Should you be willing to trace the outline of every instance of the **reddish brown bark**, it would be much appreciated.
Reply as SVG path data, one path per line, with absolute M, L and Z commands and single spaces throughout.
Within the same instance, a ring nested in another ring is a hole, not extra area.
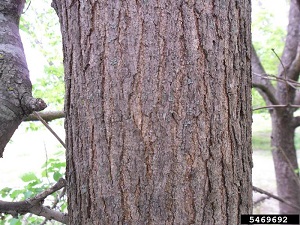
M 113 1 L 103 0 L 99 1 L 54 1 L 53 5 L 59 15 L 63 37 L 66 90 L 65 106 L 67 141 L 67 170 L 69 217 L 69 224 L 239 224 L 239 214 L 251 213 L 252 208 L 251 167 L 251 136 L 250 5 L 250 1 L 199 1 L 192 3 L 173 1 Z

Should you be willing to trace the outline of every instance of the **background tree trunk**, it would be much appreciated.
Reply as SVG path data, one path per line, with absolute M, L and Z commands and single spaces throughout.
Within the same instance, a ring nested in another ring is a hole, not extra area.
M 279 196 L 295 205 L 299 205 L 300 200 L 299 183 L 299 179 L 296 171 L 298 167 L 296 151 L 294 143 L 294 135 L 293 114 L 290 109 L 278 109 L 271 113 L 272 117 L 272 144 L 273 148 L 274 148 L 272 152 L 274 161 L 275 171 L 277 183 L 277 191 Z M 298 213 L 297 209 L 287 205 L 283 202 L 279 202 L 280 213 L 285 214 Z
M 285 47 L 281 58 L 277 77 L 280 79 L 275 86 L 269 80 L 264 78 L 266 74 L 254 49 L 252 55 L 252 68 L 254 73 L 253 80 L 253 86 L 258 89 L 267 104 L 270 108 L 270 113 L 272 120 L 272 139 L 271 143 L 273 148 L 272 152 L 274 161 L 275 170 L 278 196 L 292 203 L 297 206 L 300 206 L 300 191 L 299 193 L 300 183 L 297 171 L 298 167 L 297 157 L 294 138 L 295 134 L 295 130 L 300 124 L 300 116 L 294 116 L 294 112 L 298 109 L 298 105 L 300 105 L 300 93 L 294 86 L 289 84 L 293 81 L 298 81 L 300 72 L 300 41 L 299 43 L 300 33 L 299 25 L 300 19 L 300 13 L 297 1 L 292 0 L 290 4 L 288 32 L 286 38 Z M 299 213 L 298 209 L 289 206 L 284 203 L 280 202 L 280 213 L 285 214 L 292 214 Z
M 95 1 L 53 1 L 53 5 L 59 16 L 62 30 L 66 89 L 65 105 L 67 144 L 67 176 L 68 188 L 69 224 L 239 224 L 239 214 L 252 212 L 251 164 L 251 86 L 250 63 L 251 44 L 250 35 L 250 1 L 199 1 L 192 3 L 173 1 L 111 1 L 107 0 Z
M 19 33 L 19 20 L 26 0 L 7 0 L 5 1 L 0 1 L 0 71 L 0 157 L 2 157 L 4 149 L 6 145 L 24 117 L 35 111 L 39 111 L 44 109 L 47 105 L 40 99 L 36 99 L 32 97 L 32 86 L 29 77 L 29 73 L 21 40 Z

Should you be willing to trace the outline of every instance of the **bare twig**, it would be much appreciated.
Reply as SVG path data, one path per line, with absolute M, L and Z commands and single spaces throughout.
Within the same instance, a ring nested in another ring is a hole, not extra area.
M 26 12 L 29 8 L 31 4 L 31 1 L 30 1 L 26 9 L 26 10 L 23 11 L 22 14 L 25 14 Z
M 281 78 L 274 75 L 268 74 L 262 74 L 254 73 L 253 71 L 252 75 L 260 77 L 263 79 L 271 80 L 279 82 L 283 82 L 288 84 L 295 89 L 297 89 L 297 87 L 300 87 L 300 83 L 295 81 L 288 78 L 284 79 L 286 78 Z
M 264 79 L 262 77 L 256 76 L 252 76 L 252 83 L 253 87 L 257 89 L 258 91 L 262 96 L 267 104 L 268 105 L 270 104 L 277 105 L 279 104 L 277 99 L 275 95 L 276 91 L 270 80 Z M 252 70 L 254 74 L 265 74 L 265 70 L 264 70 L 262 65 L 259 59 L 253 46 L 252 44 L 252 53 L 251 60 Z
M 286 88 L 287 91 L 285 97 L 286 97 L 285 101 L 287 102 L 285 103 L 290 103 L 289 101 L 290 97 L 289 99 L 290 95 L 289 97 L 288 85 L 289 86 L 287 82 L 287 73 L 286 68 L 283 63 L 282 61 L 276 52 L 275 49 L 271 48 L 273 49 L 271 49 L 272 51 L 275 55 L 279 61 L 283 69 L 284 81 Z
M 45 112 L 38 112 L 38 113 L 40 116 L 41 117 L 47 122 L 58 119 L 63 118 L 64 118 L 64 112 L 62 111 L 47 111 Z M 39 119 L 33 114 L 31 114 L 22 121 L 39 121 Z
M 261 107 L 255 108 L 251 110 L 254 111 L 264 109 L 280 108 L 286 108 L 284 107 L 295 108 L 300 108 L 300 105 L 296 105 L 289 104 L 285 105 L 272 105 Z
M 271 48 L 273 49 L 271 49 L 272 51 L 279 61 L 284 71 L 283 72 L 285 76 L 285 80 L 286 78 L 286 72 L 285 71 L 286 69 L 281 59 L 276 52 L 275 49 Z
M 298 210 L 300 210 L 300 207 L 293 204 L 273 194 L 257 187 L 253 186 L 253 191 L 260 192 L 258 193 L 264 194 L 281 202 L 285 203 L 285 204 L 290 206 Z
M 57 139 L 63 146 L 66 150 L 66 146 L 65 144 L 60 138 L 47 123 L 47 122 L 43 120 L 43 119 L 37 112 L 33 112 L 33 113 L 46 127 Z

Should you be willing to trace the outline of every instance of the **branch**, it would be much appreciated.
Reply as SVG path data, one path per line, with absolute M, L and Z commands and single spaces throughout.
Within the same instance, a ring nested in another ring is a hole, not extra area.
M 252 83 L 253 87 L 258 89 L 259 92 L 262 96 L 267 104 L 268 105 L 269 104 L 278 105 L 278 102 L 276 98 L 275 97 L 275 89 L 273 85 L 271 84 L 270 80 L 264 78 L 259 76 L 252 76 Z M 252 44 L 252 54 L 251 61 L 252 69 L 253 73 L 258 74 L 265 74 L 265 72 L 258 57 L 254 48 Z
M 41 99 L 32 98 L 32 86 L 29 77 L 29 73 L 21 40 L 18 29 L 20 16 L 24 6 L 25 0 L 19 1 L 0 1 L 0 24 L 1 22 L 0 31 L 0 65 L 1 76 L 0 87 L 0 157 L 3 156 L 4 149 L 15 131 L 22 121 L 25 116 L 35 111 L 40 111 L 46 108 L 46 103 Z
M 300 126 L 300 116 L 296 116 L 295 118 L 294 116 L 292 123 L 293 121 L 293 127 L 296 128 L 299 126 Z
M 1 201 L 0 199 L 0 213 L 3 213 L 10 214 L 15 217 L 19 214 L 31 213 L 36 215 L 38 216 L 42 216 L 48 219 L 52 219 L 62 223 L 67 224 L 68 220 L 68 216 L 65 214 L 51 209 L 42 205 L 43 202 L 45 198 L 53 193 L 66 186 L 66 182 L 64 178 L 60 178 L 58 182 L 53 186 L 47 190 L 39 194 L 34 197 L 24 201 L 16 202 L 11 202 Z
M 300 64 L 299 59 L 300 59 L 299 50 L 299 32 L 300 12 L 298 6 L 298 4 L 299 0 L 292 0 L 290 4 L 289 19 L 289 21 L 285 45 L 281 59 L 282 63 L 286 68 L 286 70 L 281 66 L 279 70 L 279 74 L 281 74 L 281 76 L 285 76 L 285 72 L 286 74 L 290 79 L 297 80 L 299 75 Z M 298 75 L 297 73 L 298 70 Z
M 287 76 L 291 79 L 295 81 L 297 81 L 299 77 L 300 69 L 300 46 L 299 44 L 297 54 L 293 61 L 289 67 L 287 72 Z
M 266 79 L 271 81 L 275 81 L 284 83 L 290 86 L 295 89 L 298 89 L 296 88 L 300 87 L 300 83 L 291 79 L 287 78 L 283 78 L 275 76 L 276 75 L 266 74 L 258 74 L 253 72 L 252 75 L 254 76 L 258 76 L 262 78 L 262 79 Z
M 65 144 L 55 132 L 46 122 L 46 121 L 43 120 L 37 112 L 33 112 L 33 113 L 46 127 L 57 139 L 62 145 L 65 149 L 67 149 Z
M 48 111 L 44 112 L 40 112 L 37 114 L 47 122 L 58 119 L 63 118 L 64 118 L 64 112 L 62 111 Z M 33 114 L 31 114 L 22 121 L 39 121 L 39 119 Z
M 54 209 L 57 205 L 59 201 L 66 193 L 66 187 L 64 187 L 60 194 L 57 196 L 56 197 L 51 208 L 52 209 Z M 41 225 L 45 225 L 49 219 L 45 218 L 43 222 L 42 221 Z
M 300 105 L 297 105 L 287 104 L 285 105 L 271 105 L 255 108 L 251 110 L 254 111 L 263 109 L 278 108 L 296 108 L 296 109 L 300 108 Z
M 281 202 L 285 203 L 285 204 L 290 206 L 298 210 L 300 210 L 300 207 L 293 204 L 275 195 L 273 195 L 273 194 L 263 190 L 257 187 L 253 186 L 253 191 L 260 192 L 258 193 L 264 194 Z

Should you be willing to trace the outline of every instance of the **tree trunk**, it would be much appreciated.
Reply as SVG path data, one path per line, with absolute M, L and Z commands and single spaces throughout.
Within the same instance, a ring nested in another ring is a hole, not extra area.
M 22 44 L 19 33 L 19 20 L 26 0 L 7 0 L 5 1 L 0 1 L 0 61 L 0 157 L 2 157 L 4 149 L 14 132 L 22 121 L 23 118 L 34 111 L 39 111 L 44 109 L 47 105 L 40 99 L 36 99 L 32 97 L 32 86 L 29 78 L 29 74 Z
M 300 125 L 295 122 L 294 113 L 297 109 L 289 107 L 277 108 L 271 110 L 272 126 L 272 151 L 275 169 L 277 188 L 278 195 L 282 198 L 300 207 L 300 182 L 297 170 L 299 169 L 298 164 L 294 138 L 295 134 L 295 128 Z M 281 63 L 279 67 L 278 76 L 283 79 L 289 79 L 297 81 L 299 76 L 300 67 L 296 65 L 300 63 L 297 48 L 299 46 L 300 28 L 299 30 L 300 13 L 295 0 L 293 0 L 290 7 L 288 33 L 284 50 L 281 59 Z M 277 82 L 276 93 L 276 99 L 280 105 L 284 105 L 297 104 L 296 89 L 284 82 Z M 281 214 L 298 214 L 299 210 L 280 202 L 279 206 Z M 283 69 L 282 65 L 286 66 Z
M 298 166 L 296 151 L 294 143 L 294 139 L 295 129 L 293 122 L 293 111 L 290 109 L 283 108 L 285 109 L 278 109 L 274 110 L 271 114 L 272 122 L 272 141 L 273 151 L 272 151 L 275 169 L 276 178 L 277 184 L 277 191 L 279 196 L 287 201 L 292 203 L 297 206 L 299 206 L 300 200 L 300 194 L 299 190 L 300 186 L 298 174 L 297 170 Z M 280 214 L 295 214 L 299 213 L 298 209 L 290 206 L 282 202 L 279 202 Z
M 66 121 L 67 165 L 69 224 L 239 224 L 239 215 L 252 212 L 251 164 L 251 85 L 250 62 L 251 45 L 250 34 L 250 1 L 198 1 L 192 4 L 184 1 L 122 1 L 118 0 L 84 1 L 54 1 L 53 5 L 59 16 L 62 30 L 66 87 L 65 108 Z

